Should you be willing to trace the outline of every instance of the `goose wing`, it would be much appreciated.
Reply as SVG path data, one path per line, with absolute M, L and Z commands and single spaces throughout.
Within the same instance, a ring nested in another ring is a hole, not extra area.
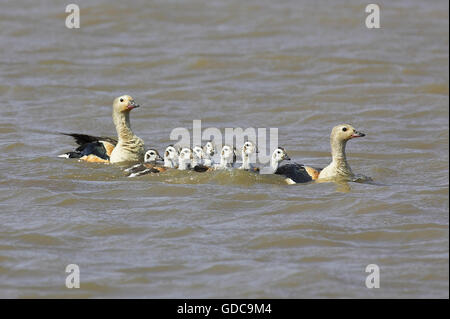
M 297 163 L 291 163 L 293 164 L 288 164 L 280 166 L 274 174 L 282 175 L 290 179 L 296 183 L 306 183 L 311 181 L 317 179 L 318 173 L 316 169 Z

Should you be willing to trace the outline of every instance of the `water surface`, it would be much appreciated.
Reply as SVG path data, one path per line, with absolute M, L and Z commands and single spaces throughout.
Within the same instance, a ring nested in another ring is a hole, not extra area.
M 122 298 L 211 297 L 272 298 L 402 298 L 448 298 L 449 280 L 449 169 L 449 63 L 448 1 L 381 1 L 381 29 L 369 31 L 365 26 L 365 2 L 305 1 L 130 1 L 123 3 L 97 0 L 81 3 L 81 29 L 66 29 L 64 5 L 57 1 L 32 1 L 4 0 L 0 14 L 0 134 L 0 297 L 12 298 L 57 297 Z M 372 177 L 375 183 L 285 185 L 280 177 L 251 175 L 244 172 L 221 172 L 205 175 L 175 172 L 164 175 L 127 179 L 120 166 L 80 163 L 55 157 L 75 146 L 71 140 L 54 132 L 73 132 L 115 136 L 110 110 L 113 98 L 125 93 L 133 96 L 142 107 L 132 112 L 133 129 L 149 146 L 161 150 L 170 143 L 169 134 L 174 127 L 192 128 L 192 120 L 201 119 L 203 127 L 278 127 L 280 143 L 295 161 L 322 167 L 330 162 L 329 135 L 334 124 L 350 123 L 367 136 L 348 143 L 347 152 L 353 172 Z M 65 289 L 65 266 L 74 263 L 81 269 L 81 289 Z M 366 265 L 378 264 L 381 272 L 381 289 L 366 289 Z

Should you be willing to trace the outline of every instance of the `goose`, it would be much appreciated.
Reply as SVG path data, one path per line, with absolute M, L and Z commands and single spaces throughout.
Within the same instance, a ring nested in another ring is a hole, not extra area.
M 176 168 L 178 163 L 178 157 L 179 153 L 177 149 L 173 145 L 169 145 L 165 150 L 164 155 L 164 167 L 169 168 Z
M 215 146 L 213 142 L 212 141 L 208 141 L 204 146 L 203 148 L 204 152 L 204 156 L 203 165 L 210 167 L 214 165 L 213 158 L 213 157 L 215 153 Z
M 68 158 L 77 158 L 88 162 L 111 163 L 116 163 L 129 161 L 142 162 L 144 158 L 144 144 L 143 140 L 136 136 L 131 129 L 130 122 L 130 111 L 139 106 L 131 96 L 127 95 L 123 95 L 114 99 L 112 117 L 117 131 L 118 139 L 104 137 L 100 137 L 83 134 L 67 133 L 61 133 L 70 136 L 74 138 L 79 147 L 72 151 L 59 155 L 59 157 Z
M 134 165 L 124 170 L 125 172 L 130 173 L 129 177 L 133 177 L 142 175 L 153 172 L 158 172 L 154 167 L 156 166 L 158 161 L 162 161 L 163 160 L 156 149 L 148 149 L 144 156 L 144 163 Z
M 251 163 L 250 162 L 250 156 L 254 153 L 258 153 L 257 148 L 254 143 L 253 143 L 249 141 L 245 142 L 241 150 L 242 158 L 242 165 L 237 169 L 248 170 L 253 170 L 255 169 Z
M 334 127 L 331 132 L 330 139 L 332 158 L 332 162 L 326 167 L 322 169 L 308 166 L 296 163 L 284 165 L 278 168 L 276 174 L 284 175 L 288 184 L 304 183 L 312 181 L 324 181 L 338 177 L 352 179 L 354 176 L 349 165 L 346 160 L 345 148 L 348 140 L 359 137 L 364 137 L 366 134 L 356 131 L 350 124 L 341 124 Z
M 332 162 L 327 166 L 321 170 L 317 178 L 321 180 L 326 179 L 330 179 L 338 177 L 352 179 L 354 175 L 347 161 L 345 152 L 346 144 L 351 139 L 365 136 L 365 134 L 358 131 L 352 126 L 348 124 L 341 124 L 333 127 L 330 137 L 331 150 L 332 158 Z
M 191 149 L 186 147 L 185 147 L 181 149 L 179 156 L 179 161 L 178 170 L 188 170 L 192 168 L 193 153 Z

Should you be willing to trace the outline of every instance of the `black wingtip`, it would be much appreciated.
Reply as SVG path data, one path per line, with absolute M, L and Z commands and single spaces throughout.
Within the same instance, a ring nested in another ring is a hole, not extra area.
M 206 172 L 209 168 L 206 166 L 201 165 L 197 165 L 192 169 L 196 172 Z

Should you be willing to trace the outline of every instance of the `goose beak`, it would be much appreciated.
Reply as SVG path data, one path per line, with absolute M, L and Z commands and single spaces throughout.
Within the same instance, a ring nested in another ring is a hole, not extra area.
M 156 159 L 159 160 L 161 160 L 162 162 L 163 158 L 159 155 L 158 154 Z
M 364 137 L 365 135 L 366 134 L 356 131 L 351 135 L 351 138 Z
M 135 108 L 140 107 L 140 105 L 136 104 L 137 103 L 133 100 L 131 100 L 128 105 L 129 106 L 127 106 L 129 110 L 131 110 Z

